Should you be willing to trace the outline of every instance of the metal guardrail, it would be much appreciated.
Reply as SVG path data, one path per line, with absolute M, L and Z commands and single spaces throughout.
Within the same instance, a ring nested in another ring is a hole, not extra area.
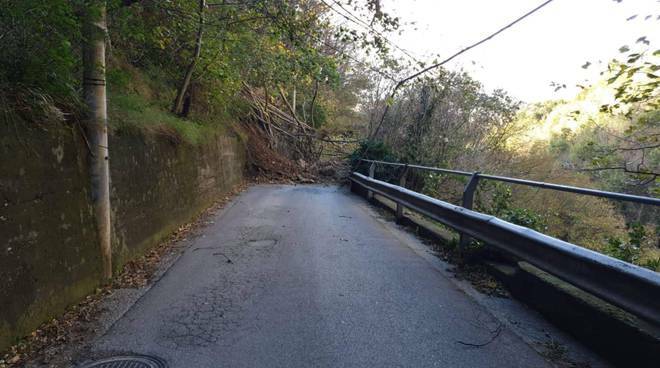
M 366 189 L 370 198 L 374 192 L 397 202 L 397 216 L 401 216 L 403 206 L 409 208 L 457 230 L 461 233 L 475 238 L 497 247 L 529 263 L 648 321 L 660 327 L 660 274 L 540 233 L 467 208 L 455 205 L 385 182 L 373 179 L 374 169 L 373 160 L 369 171 L 370 177 L 354 172 L 350 178 L 352 182 Z M 471 179 L 466 188 L 472 186 L 472 192 L 477 185 Z M 404 170 L 402 177 L 404 184 L 406 174 Z M 406 166 L 404 163 L 396 166 Z
M 613 192 L 549 183 L 508 177 L 484 174 L 477 172 L 470 172 L 430 167 L 418 165 L 395 163 L 382 161 L 361 159 L 361 161 L 376 164 L 424 170 L 425 171 L 436 172 L 477 178 L 511 183 L 553 190 L 606 198 L 660 206 L 660 199 L 656 198 Z

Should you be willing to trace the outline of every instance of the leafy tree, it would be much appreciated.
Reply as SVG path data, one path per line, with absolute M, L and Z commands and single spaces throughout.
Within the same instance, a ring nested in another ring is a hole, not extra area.
M 614 60 L 608 65 L 608 69 L 605 74 L 607 86 L 613 89 L 613 96 L 614 102 L 601 104 L 600 111 L 627 120 L 624 129 L 618 135 L 614 135 L 614 141 L 604 143 L 592 140 L 588 141 L 583 153 L 592 155 L 590 171 L 621 170 L 639 183 L 652 182 L 660 176 L 660 96 L 659 92 L 660 80 L 656 73 L 660 67 L 660 49 L 649 55 L 645 52 L 637 52 L 629 54 L 624 62 Z
M 483 91 L 481 84 L 464 73 L 451 72 L 442 70 L 435 78 L 417 81 L 404 89 L 391 103 L 390 113 L 384 122 L 379 137 L 390 146 L 396 148 L 396 154 L 406 161 L 436 166 L 460 168 L 470 170 L 488 169 L 484 157 L 504 153 L 502 149 L 507 137 L 513 133 L 513 121 L 519 104 L 502 91 L 487 93 Z M 487 162 L 494 165 L 494 159 Z M 507 159 L 502 156 L 503 162 Z
M 44 116 L 57 119 L 64 119 L 65 115 L 62 110 L 70 112 L 77 109 L 79 105 L 78 90 L 80 86 L 80 74 L 81 61 L 79 51 L 81 40 L 80 21 L 74 1 L 64 0 L 43 1 L 29 0 L 21 1 L 1 0 L 0 5 L 0 43 L 2 49 L 0 56 L 0 96 L 4 101 L 3 108 L 24 115 L 24 118 L 34 118 L 40 121 Z
M 628 241 L 624 241 L 617 237 L 613 237 L 608 240 L 607 246 L 605 249 L 606 253 L 614 257 L 630 263 L 637 263 L 640 257 L 642 247 L 647 235 L 644 227 L 639 223 L 633 223 L 628 225 Z

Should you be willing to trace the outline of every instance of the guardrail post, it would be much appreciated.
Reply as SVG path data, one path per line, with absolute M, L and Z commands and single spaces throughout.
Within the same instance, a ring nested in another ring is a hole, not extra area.
M 409 169 L 407 164 L 406 164 L 402 173 L 399 179 L 399 186 L 405 188 L 407 179 L 408 171 Z M 399 203 L 397 201 L 396 206 L 396 217 L 397 221 L 400 221 L 403 217 L 403 206 Z
M 372 162 L 369 168 L 368 174 L 369 178 L 374 178 L 375 172 L 375 164 L 376 163 Z M 372 191 L 369 190 L 367 193 L 367 198 L 368 200 L 372 200 L 374 195 Z
M 473 173 L 465 187 L 462 198 L 462 207 L 468 209 L 472 210 L 473 208 L 474 194 L 478 185 L 479 179 L 479 172 Z M 459 247 L 461 249 L 465 249 L 469 244 L 472 238 L 462 233 L 460 234 Z

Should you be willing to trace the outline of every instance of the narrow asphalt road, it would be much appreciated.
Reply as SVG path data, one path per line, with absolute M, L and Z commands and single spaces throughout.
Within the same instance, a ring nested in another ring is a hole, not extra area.
M 103 355 L 112 352 L 126 352 L 158 356 L 166 360 L 170 367 L 547 367 L 548 363 L 508 329 L 504 328 L 486 311 L 392 233 L 361 198 L 334 186 L 256 186 L 241 195 L 213 221 L 157 283 L 93 346 L 93 353 Z

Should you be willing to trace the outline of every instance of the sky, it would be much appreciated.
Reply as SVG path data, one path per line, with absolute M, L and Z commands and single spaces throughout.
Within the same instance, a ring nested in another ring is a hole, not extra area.
M 486 89 L 502 88 L 518 99 L 529 102 L 560 98 L 572 98 L 579 90 L 575 85 L 596 80 L 608 61 L 621 55 L 617 49 L 628 44 L 633 50 L 644 48 L 659 49 L 660 42 L 660 0 L 555 0 L 547 6 L 498 36 L 447 64 L 447 68 L 455 70 L 463 69 L 483 83 Z M 402 34 L 391 34 L 388 38 L 420 59 L 430 61 L 438 55 L 443 58 L 484 37 L 540 4 L 543 0 L 382 0 L 383 7 L 389 13 L 400 17 L 402 21 L 416 25 L 404 25 Z M 551 82 L 566 84 L 567 88 L 555 92 Z M 650 42 L 650 47 L 634 41 L 644 35 Z M 580 67 L 588 61 L 593 64 L 586 70 Z M 634 20 L 626 21 L 630 16 L 639 14 Z M 651 19 L 645 20 L 646 15 L 652 15 Z

